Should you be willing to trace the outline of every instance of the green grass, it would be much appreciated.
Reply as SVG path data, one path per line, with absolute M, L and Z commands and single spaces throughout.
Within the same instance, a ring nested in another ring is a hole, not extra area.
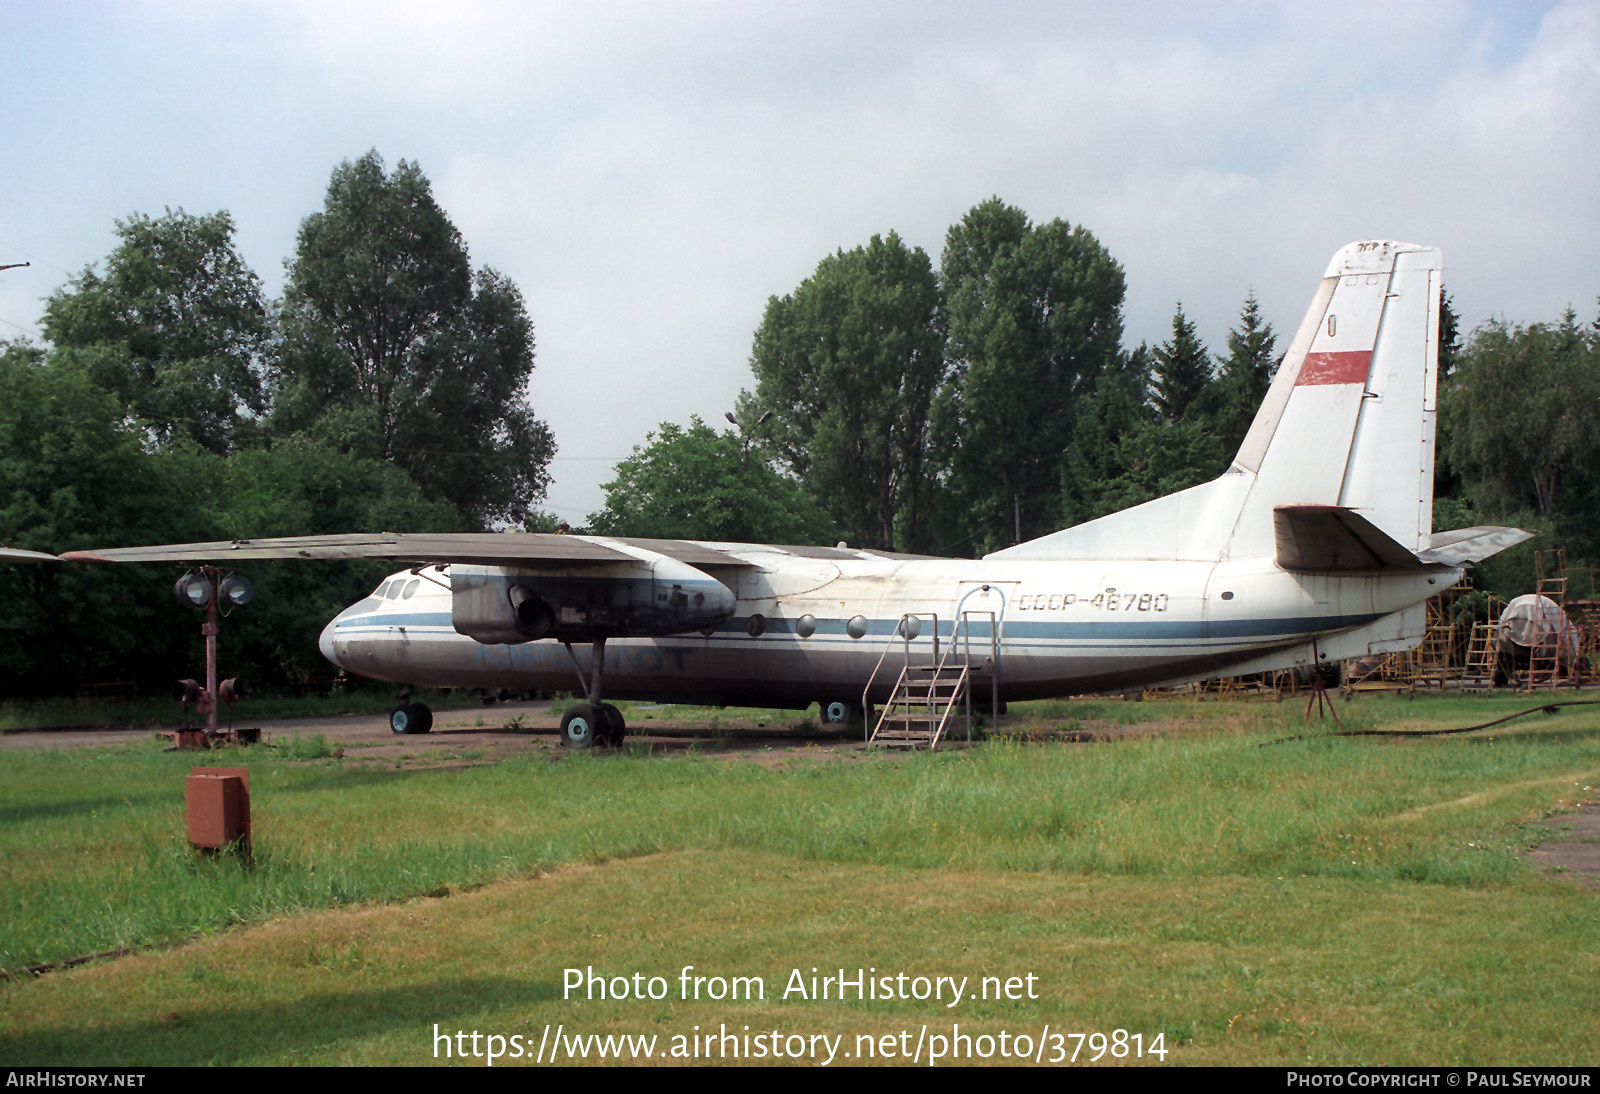
M 1600 795 L 1600 706 L 1521 720 L 1484 735 L 1404 740 L 1332 737 L 1296 704 L 1108 702 L 1024 707 L 1012 725 L 1157 721 L 1163 733 L 1087 744 L 995 742 L 964 751 L 767 766 L 699 753 L 664 759 L 639 748 L 444 769 L 390 770 L 325 758 L 299 763 L 264 748 L 241 753 L 250 769 L 256 858 L 201 860 L 183 842 L 182 781 L 193 758 L 143 747 L 0 753 L 0 965 L 8 969 L 131 945 L 152 952 L 0 987 L 0 1060 L 423 1062 L 420 1022 L 527 1024 L 532 1015 L 619 1031 L 728 1017 L 867 1030 L 949 1018 L 927 1007 L 675 1008 L 633 1003 L 598 1008 L 550 998 L 565 961 L 669 975 L 686 963 L 781 979 L 790 966 L 1034 970 L 1050 986 L 1050 999 L 974 1012 L 972 1019 L 1168 1031 L 1189 1062 L 1585 1062 L 1590 1047 L 1600 894 L 1534 875 L 1522 852 L 1543 834 L 1526 823 Z M 1381 699 L 1339 705 L 1346 725 L 1422 728 L 1468 724 L 1530 705 L 1523 700 Z M 175 1024 L 149 1017 L 165 993 L 183 996 Z M 415 897 L 487 886 L 467 900 L 413 902 Z M 243 1039 L 218 1010 L 253 1014 Z M 307 916 L 308 911 L 364 904 L 367 910 Z

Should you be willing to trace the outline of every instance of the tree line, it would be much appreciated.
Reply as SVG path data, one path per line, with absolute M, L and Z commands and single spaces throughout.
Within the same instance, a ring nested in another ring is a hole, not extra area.
M 779 479 L 806 501 L 785 507 L 807 518 L 769 526 L 756 511 L 745 521 L 724 521 L 731 538 L 779 540 L 814 527 L 810 542 L 834 537 L 862 547 L 940 554 L 977 555 L 1209 479 L 1225 469 L 1277 367 L 1276 336 L 1250 295 L 1221 358 L 1213 359 L 1179 304 L 1168 342 L 1128 350 L 1123 343 L 1124 270 L 1090 231 L 1060 219 L 1034 225 L 1025 212 L 996 198 L 974 207 L 947 234 L 940 266 L 892 232 L 825 258 L 795 292 L 769 300 L 750 353 L 755 386 L 737 401 L 741 437 L 717 442 L 713 431 L 697 421 L 687 435 L 670 426 L 621 465 L 593 527 L 620 534 L 688 535 L 696 525 L 693 512 L 675 505 L 674 483 L 647 473 L 663 461 L 662 443 L 682 447 L 698 436 L 704 466 L 721 443 L 720 474 L 754 492 L 774 493 Z

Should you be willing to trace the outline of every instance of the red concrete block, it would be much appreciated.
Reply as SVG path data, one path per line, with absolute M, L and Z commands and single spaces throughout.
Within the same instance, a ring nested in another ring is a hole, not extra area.
M 219 850 L 234 842 L 248 848 L 250 837 L 248 770 L 244 768 L 196 768 L 192 769 L 185 785 L 188 840 L 194 846 Z

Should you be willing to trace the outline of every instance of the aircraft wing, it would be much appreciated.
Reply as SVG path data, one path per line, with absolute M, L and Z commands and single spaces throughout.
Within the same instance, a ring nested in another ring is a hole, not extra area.
M 65 552 L 61 557 L 70 561 L 121 562 L 233 563 L 247 561 L 307 559 L 377 559 L 426 565 L 454 563 L 495 566 L 553 566 L 635 561 L 636 556 L 611 544 L 630 546 L 666 556 L 690 565 L 745 566 L 753 565 L 724 551 L 689 541 L 637 539 L 617 539 L 541 533 L 492 533 L 347 534 L 251 539 L 157 546 L 110 548 Z
M 14 548 L 0 548 L 0 562 L 57 562 L 62 560 L 57 556 L 46 553 Z

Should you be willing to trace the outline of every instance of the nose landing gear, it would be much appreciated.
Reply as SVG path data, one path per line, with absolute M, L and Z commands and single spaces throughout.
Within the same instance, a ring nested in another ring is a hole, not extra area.
M 395 735 L 425 734 L 431 730 L 433 722 L 432 712 L 426 704 L 404 702 L 390 714 L 390 729 Z
M 398 695 L 399 706 L 390 714 L 390 724 L 391 732 L 396 735 L 424 734 L 432 730 L 433 716 L 429 707 L 421 702 L 414 703 L 410 701 L 412 690 L 410 684 L 401 688 Z

